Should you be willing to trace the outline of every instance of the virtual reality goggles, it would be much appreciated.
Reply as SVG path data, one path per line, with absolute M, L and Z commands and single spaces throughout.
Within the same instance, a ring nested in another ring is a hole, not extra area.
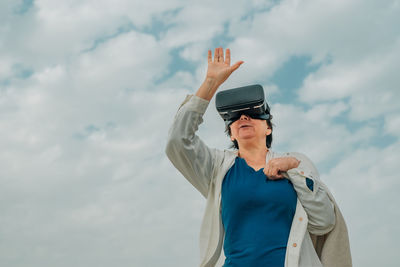
M 270 109 L 268 105 L 265 100 L 264 91 L 261 85 L 256 84 L 222 91 L 218 92 L 216 96 L 216 108 L 218 112 L 223 119 L 226 126 L 228 126 L 239 118 L 243 114 L 247 115 L 255 119 L 262 119 L 267 120 L 271 118 Z

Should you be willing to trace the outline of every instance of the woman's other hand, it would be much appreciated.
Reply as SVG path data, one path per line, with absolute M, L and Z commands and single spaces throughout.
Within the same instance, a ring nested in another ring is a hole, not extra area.
M 245 62 L 239 61 L 234 64 L 235 65 L 230 65 L 231 58 L 230 49 L 226 49 L 226 53 L 224 57 L 224 51 L 222 47 L 215 48 L 214 57 L 213 59 L 211 50 L 208 50 L 208 66 L 206 78 L 205 80 L 197 92 L 196 95 L 206 100 L 210 101 L 220 85 L 237 69 Z
M 282 173 L 287 171 L 293 168 L 297 168 L 300 162 L 300 161 L 293 157 L 284 157 L 282 158 L 276 158 L 270 159 L 264 168 L 263 172 L 269 179 L 274 180 L 285 178 L 284 177 Z

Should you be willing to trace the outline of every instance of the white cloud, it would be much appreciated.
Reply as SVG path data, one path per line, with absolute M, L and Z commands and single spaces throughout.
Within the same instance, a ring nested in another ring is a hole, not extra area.
M 377 117 L 386 113 L 395 111 L 398 112 L 400 107 L 396 100 L 399 96 L 398 83 L 398 78 L 395 73 L 399 66 L 399 61 L 400 51 L 396 41 L 393 45 L 392 49 L 384 53 L 368 56 L 362 61 L 357 61 L 352 63 L 346 62 L 337 62 L 321 68 L 317 72 L 310 75 L 306 78 L 304 84 L 299 93 L 300 97 L 302 101 L 311 103 L 325 100 L 350 98 L 351 109 L 350 118 L 357 120 L 364 120 Z
M 299 91 L 299 100 L 289 104 L 271 103 L 274 120 L 274 150 L 293 150 L 305 153 L 321 167 L 323 180 L 328 183 L 345 214 L 351 234 L 355 266 L 395 266 L 394 257 L 364 257 L 374 254 L 367 242 L 379 244 L 380 256 L 397 245 L 384 237 L 398 233 L 395 222 L 400 217 L 395 206 L 398 186 L 396 170 L 398 160 L 399 108 L 398 102 L 399 36 L 398 1 L 279 1 L 205 2 L 201 4 L 171 0 L 157 3 L 138 1 L 36 1 L 28 12 L 18 15 L 12 13 L 18 2 L 2 0 L 0 11 L 0 145 L 1 211 L 0 233 L 4 241 L 0 248 L 0 266 L 96 266 L 124 265 L 147 266 L 190 266 L 198 264 L 198 236 L 205 200 L 173 167 L 164 155 L 165 138 L 176 111 L 186 94 L 195 92 L 204 78 L 207 63 L 206 54 L 213 43 L 222 39 L 232 50 L 232 62 L 246 61 L 220 89 L 229 88 L 261 81 L 269 94 L 280 94 L 278 87 L 267 81 L 291 56 L 306 55 L 322 67 L 307 77 Z M 198 134 L 212 147 L 227 148 L 230 142 L 224 133 L 224 124 L 216 112 L 213 98 Z M 178 48 L 180 58 L 198 66 L 195 71 L 180 69 L 171 73 L 167 68 L 176 63 L 170 54 Z M 393 140 L 381 146 L 373 141 L 382 138 L 382 133 L 392 135 Z M 377 211 L 378 216 L 371 218 L 371 208 Z M 31 71 L 32 75 L 21 75 L 21 70 Z M 348 127 L 353 122 L 358 123 L 355 128 Z
M 393 7 L 393 1 L 383 2 L 374 1 L 367 3 L 360 1 L 310 1 L 303 3 L 290 0 L 280 2 L 280 4 L 273 7 L 270 12 L 256 14 L 242 21 L 240 17 L 233 18 L 229 33 L 237 37 L 231 47 L 252 64 L 250 73 L 254 78 L 271 76 L 276 69 L 292 55 L 311 55 L 313 63 L 325 62 L 329 58 L 350 63 L 364 60 L 370 53 L 383 52 L 392 46 L 399 34 L 398 28 L 387 26 L 398 23 L 397 6 Z M 369 14 L 364 16 L 359 14 Z
M 400 147 L 398 142 L 386 148 L 367 147 L 353 150 L 352 152 L 342 158 L 339 163 L 327 174 L 325 174 L 325 180 L 334 193 L 339 203 L 346 219 L 349 230 L 354 263 L 364 266 L 377 266 L 383 264 L 386 266 L 396 266 L 396 259 L 390 256 L 394 251 L 391 246 L 387 246 L 394 240 L 388 236 L 395 236 L 399 234 L 399 228 L 390 222 L 398 220 L 400 214 L 396 206 L 399 201 L 398 190 L 400 183 L 398 178 L 396 162 L 399 162 Z M 369 251 L 371 241 L 375 244 L 374 248 L 376 255 L 383 255 L 386 257 L 365 257 L 365 251 Z M 359 242 L 360 239 L 365 242 Z
M 176 26 L 169 30 L 165 36 L 164 41 L 168 47 L 177 47 L 189 44 L 200 44 L 205 43 L 209 45 L 211 39 L 224 33 L 224 23 L 229 22 L 232 17 L 238 17 L 247 12 L 250 11 L 251 6 L 245 1 L 236 2 L 234 6 L 228 1 L 206 1 L 201 4 L 194 2 L 188 3 L 170 22 Z M 229 7 L 229 12 L 225 12 L 228 5 Z
M 119 34 L 125 30 L 132 30 L 131 26 L 140 31 L 144 30 L 145 26 L 149 25 L 154 17 L 168 11 L 179 8 L 179 3 L 172 0 L 167 2 L 161 2 L 156 5 L 141 1 L 133 1 L 121 0 L 112 2 L 106 1 L 61 1 L 56 3 L 52 1 L 40 0 L 34 2 L 34 6 L 31 11 L 23 16 L 8 16 L 0 33 L 5 37 L 0 44 L 1 51 L 0 58 L 10 58 L 15 63 L 24 62 L 24 64 L 40 67 L 61 62 L 67 62 L 76 57 L 81 52 L 91 48 L 98 43 Z M 9 11 L 10 13 L 12 8 L 10 3 Z
M 295 107 L 291 105 L 276 104 L 272 106 L 273 122 L 275 126 L 273 134 L 274 138 L 273 147 L 279 150 L 291 150 L 306 153 L 316 164 L 331 160 L 360 140 L 351 139 L 352 135 L 343 123 L 335 123 L 331 120 L 341 114 L 347 108 L 344 103 L 321 104 L 309 110 L 305 110 L 300 107 Z
M 385 117 L 385 132 L 394 136 L 400 136 L 400 116 L 397 112 L 396 114 L 391 114 Z
M 82 55 L 74 71 L 74 75 L 79 81 L 81 86 L 98 90 L 102 88 L 107 91 L 114 91 L 120 89 L 146 89 L 150 87 L 158 77 L 159 78 L 167 72 L 167 67 L 170 59 L 168 55 L 168 51 L 150 35 L 134 32 L 130 32 L 110 40 L 93 51 Z

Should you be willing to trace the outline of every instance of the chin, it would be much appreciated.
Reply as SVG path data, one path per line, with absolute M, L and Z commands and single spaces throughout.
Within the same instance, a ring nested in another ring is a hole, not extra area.
M 242 134 L 244 135 L 240 135 L 240 137 L 242 140 L 246 140 L 255 138 L 256 136 L 253 134 Z

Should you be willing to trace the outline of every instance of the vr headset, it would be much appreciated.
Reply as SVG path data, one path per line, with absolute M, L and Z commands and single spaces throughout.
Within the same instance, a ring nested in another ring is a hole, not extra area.
M 218 92 L 216 96 L 216 108 L 218 112 L 224 121 L 227 127 L 232 123 L 238 119 L 243 114 L 250 116 L 251 118 L 268 120 L 272 117 L 270 114 L 270 109 L 268 105 L 265 100 L 263 86 L 256 84 L 222 91 Z

